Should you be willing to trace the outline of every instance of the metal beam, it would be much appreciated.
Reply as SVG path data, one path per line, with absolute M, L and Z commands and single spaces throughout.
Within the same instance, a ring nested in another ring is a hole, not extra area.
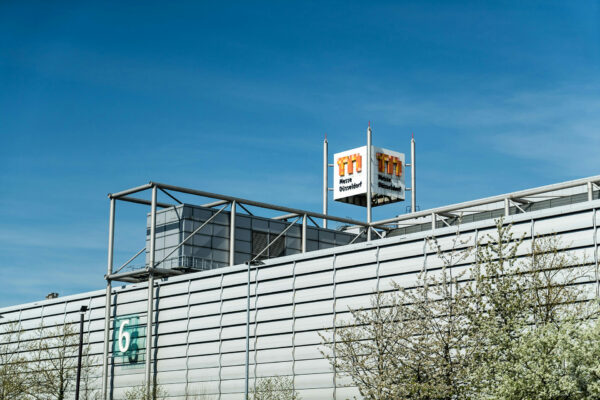
M 297 217 L 294 221 L 281 232 L 276 237 L 276 238 L 269 242 L 265 248 L 264 248 L 255 256 L 249 261 L 250 264 L 254 263 L 266 250 L 289 230 L 300 218 L 301 217 Z
M 149 265 L 147 268 L 149 275 L 148 279 L 147 298 L 147 316 L 146 339 L 145 381 L 146 385 L 147 398 L 153 398 L 152 393 L 153 386 L 152 377 L 152 339 L 153 317 L 154 287 L 154 277 L 152 271 L 155 265 L 156 223 L 157 191 L 157 186 L 153 185 L 152 190 L 151 217 L 150 228 L 150 244 Z
M 247 261 L 247 293 L 246 316 L 246 326 L 245 349 L 245 369 L 244 392 L 244 400 L 249 400 L 249 363 L 250 323 L 250 299 L 251 291 L 250 287 L 251 283 L 251 261 Z M 256 300 L 255 305 L 256 307 Z
M 147 184 L 132 188 L 119 192 L 113 194 L 109 193 L 108 196 L 111 199 L 117 199 L 124 196 L 146 190 L 152 188 L 152 185 L 153 184 L 149 183 Z
M 494 203 L 502 202 L 508 198 L 521 198 L 544 193 L 571 188 L 581 186 L 587 186 L 587 182 L 596 182 L 600 181 L 600 175 L 559 183 L 521 191 L 489 197 L 485 198 L 427 210 L 419 211 L 415 213 L 407 214 L 396 217 L 373 222 L 372 226 L 388 224 L 400 221 L 410 220 L 415 218 L 427 216 L 433 213 L 450 212 L 473 207 Z
M 364 229 L 360 229 L 359 233 L 347 244 L 352 244 L 361 236 L 365 233 L 365 230 Z
M 110 321 L 111 299 L 112 292 L 111 287 L 111 280 L 107 278 L 107 281 L 105 297 L 105 315 L 104 338 L 103 361 L 102 397 L 105 400 L 108 398 L 108 361 L 110 333 Z M 115 210 L 116 202 L 114 198 L 110 198 L 109 226 L 108 252 L 107 269 L 107 276 L 112 274 L 114 255 L 114 232 Z
M 312 217 L 308 216 L 307 216 L 309 220 L 313 223 L 315 227 L 320 228 L 320 227 L 317 223 Z
M 118 279 L 114 279 L 114 281 L 124 282 L 129 283 L 138 283 L 146 281 L 147 277 L 145 276 L 143 277 L 138 278 L 130 277 L 126 277 Z
M 416 153 L 414 136 L 413 134 L 411 141 L 411 164 L 410 162 L 411 170 L 411 213 L 415 213 L 416 211 L 416 172 Z
M 533 202 L 531 201 L 517 197 L 511 197 L 510 200 L 516 203 L 518 203 L 524 205 L 530 204 Z
M 226 200 L 219 200 L 217 201 L 211 202 L 201 205 L 201 207 L 208 207 L 208 208 L 230 203 L 230 201 Z
M 367 132 L 367 156 L 366 165 L 367 185 L 366 202 L 367 222 L 370 228 L 372 221 L 372 190 L 371 186 L 372 182 L 371 172 L 372 164 L 371 156 L 372 150 L 372 133 L 370 125 L 370 121 Z M 367 241 L 371 241 L 371 229 L 367 229 Z
M 447 218 L 458 218 L 461 216 L 448 212 L 439 212 L 436 214 Z
M 152 183 L 159 187 L 177 192 L 185 193 L 199 196 L 224 200 L 228 202 L 237 201 L 239 203 L 256 207 L 289 213 L 294 213 L 300 215 L 306 214 L 319 219 L 325 218 L 331 221 L 335 221 L 352 225 L 367 226 L 368 223 L 351 219 L 332 216 L 289 207 L 275 205 L 231 196 L 217 194 L 209 192 L 197 190 L 161 183 L 155 182 L 157 183 Z
M 147 200 L 138 198 L 130 197 L 120 197 L 122 198 L 118 198 L 118 200 L 123 201 L 139 204 L 146 205 L 151 205 L 152 203 L 153 202 Z M 167 203 L 162 203 L 156 202 L 157 207 L 166 208 L 174 207 L 175 205 Z
M 249 214 L 247 215 L 249 215 L 253 216 L 254 214 L 246 208 L 243 204 L 239 203 L 238 205 L 245 211 Z
M 145 269 L 139 269 L 131 271 L 120 273 L 115 273 L 106 277 L 113 281 L 135 282 L 139 282 L 144 281 L 148 278 L 150 274 L 154 274 L 158 277 L 162 277 L 175 276 L 180 275 L 185 273 L 179 270 L 174 269 L 156 268 L 147 268 Z
M 160 190 L 169 197 L 174 200 L 179 204 L 183 204 L 182 202 L 165 190 L 161 188 Z
M 372 228 L 369 229 L 372 229 L 377 235 L 378 236 L 382 239 L 383 237 L 384 236 L 380 234 L 376 229 Z
M 122 270 L 122 269 L 130 263 L 136 258 L 143 252 L 146 250 L 146 247 L 145 247 L 140 250 L 133 256 L 116 270 L 117 271 L 114 271 L 115 274 Z
M 302 218 L 302 223 L 301 244 L 301 249 L 302 253 L 305 253 L 307 249 L 307 216 L 305 213 Z
M 290 218 L 296 217 L 299 215 L 295 213 L 288 213 L 290 214 L 286 214 L 278 216 L 276 216 L 269 219 L 278 220 L 286 220 Z
M 229 265 L 234 265 L 235 261 L 235 242 L 236 220 L 236 201 L 232 201 L 230 209 L 230 220 L 229 255 Z
M 139 269 L 120 273 L 116 273 L 109 275 L 105 277 L 113 281 L 129 281 L 126 279 L 137 277 L 143 277 L 147 276 L 148 273 L 146 269 Z
M 323 204 L 322 213 L 327 216 L 328 212 L 328 154 L 328 142 L 326 136 L 323 143 L 323 194 L 322 192 L 323 200 Z M 323 228 L 327 228 L 327 223 L 328 223 L 327 219 L 323 219 Z
M 149 268 L 148 271 L 153 274 L 157 275 L 166 276 L 171 276 L 180 275 L 185 274 L 183 273 L 185 272 L 172 269 L 156 268 Z

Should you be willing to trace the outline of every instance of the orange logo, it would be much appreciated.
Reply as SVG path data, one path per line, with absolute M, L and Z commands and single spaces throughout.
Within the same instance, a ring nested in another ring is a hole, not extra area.
M 356 163 L 356 172 L 358 173 L 362 171 L 362 155 L 358 154 L 354 154 L 344 157 L 340 157 L 337 162 L 339 169 L 339 176 L 345 176 L 346 168 L 347 164 L 347 170 L 349 175 L 354 174 L 354 163 Z
M 386 173 L 390 175 L 394 174 L 397 176 L 401 176 L 403 171 L 402 170 L 402 164 L 398 157 L 393 156 L 382 153 L 376 153 L 376 157 L 378 161 L 378 171 L 382 173 Z

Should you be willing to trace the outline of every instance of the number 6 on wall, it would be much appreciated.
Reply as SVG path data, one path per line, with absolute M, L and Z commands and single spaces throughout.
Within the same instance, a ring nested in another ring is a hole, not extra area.
M 130 344 L 130 332 L 126 331 L 124 331 L 125 326 L 129 324 L 131 320 L 127 319 L 126 320 L 122 320 L 120 325 L 118 339 L 119 352 L 124 353 L 128 351 Z M 123 344 L 123 340 L 124 338 L 125 342 Z

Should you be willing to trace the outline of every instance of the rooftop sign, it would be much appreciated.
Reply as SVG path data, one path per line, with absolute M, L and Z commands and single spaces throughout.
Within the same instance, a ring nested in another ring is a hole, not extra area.
M 370 162 L 371 180 L 372 206 L 378 206 L 405 200 L 405 155 L 388 149 L 371 146 L 371 158 Z M 367 162 L 367 145 L 357 148 L 334 154 L 334 200 L 362 206 L 367 206 Z

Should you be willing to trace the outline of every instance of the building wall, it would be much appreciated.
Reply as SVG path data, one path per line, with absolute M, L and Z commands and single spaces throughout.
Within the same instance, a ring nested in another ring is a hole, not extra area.
M 157 262 L 167 258 L 159 267 L 164 268 L 187 267 L 193 269 L 212 269 L 229 265 L 230 212 L 224 210 L 217 215 L 187 242 L 171 255 L 167 257 L 178 245 L 219 210 L 212 208 L 184 204 L 158 211 L 156 215 L 156 250 L 155 257 Z M 236 213 L 235 248 L 235 264 L 242 264 L 250 260 L 292 223 L 240 213 Z M 308 225 L 307 230 L 307 250 L 310 251 L 348 244 L 353 240 L 360 242 L 364 241 L 364 235 L 355 239 L 355 234 L 320 228 Z M 279 240 L 279 246 L 274 245 L 265 252 L 263 258 L 272 258 L 276 256 L 297 254 L 301 253 L 301 224 L 294 224 Z M 147 217 L 146 249 L 149 249 L 150 225 L 150 216 Z M 149 264 L 149 252 L 146 252 L 146 264 Z M 262 244 L 256 243 L 257 237 Z
M 448 248 L 457 228 L 453 226 L 427 232 L 420 232 L 363 243 L 321 250 L 269 260 L 264 265 L 253 267 L 251 274 L 251 304 L 250 377 L 264 377 L 278 375 L 293 375 L 295 387 L 304 399 L 346 399 L 359 394 L 344 377 L 335 375 L 321 353 L 322 348 L 319 333 L 327 335 L 326 330 L 348 319 L 348 308 L 368 306 L 370 295 L 377 290 L 391 290 L 393 281 L 405 287 L 414 286 L 418 273 L 424 268 L 435 274 L 443 264 L 427 245 L 427 238 L 434 233 L 442 247 Z M 243 399 L 244 379 L 247 272 L 244 264 L 185 275 L 158 282 L 156 289 L 155 366 L 158 380 L 173 398 L 181 398 L 186 394 L 201 391 L 221 400 Z M 597 288 L 597 227 L 600 223 L 600 200 L 515 215 L 506 219 L 506 223 L 513 223 L 516 236 L 526 235 L 520 254 L 525 256 L 530 245 L 531 235 L 559 233 L 566 248 L 586 259 L 593 272 L 579 282 L 587 288 L 590 296 L 595 296 Z M 2 325 L 15 320 L 31 332 L 41 325 L 55 325 L 78 320 L 78 308 L 84 304 L 91 307 L 86 325 L 92 352 L 101 357 L 103 342 L 104 290 L 2 309 Z M 140 324 L 145 324 L 147 289 L 145 283 L 114 288 L 112 315 L 118 317 L 138 315 Z M 113 365 L 111 385 L 114 398 L 122 398 L 127 388 L 143 383 L 144 367 L 140 365 Z M 495 231 L 493 219 L 464 224 L 460 227 L 462 236 L 472 244 L 479 238 Z M 457 272 L 468 268 L 466 264 L 455 266 Z

